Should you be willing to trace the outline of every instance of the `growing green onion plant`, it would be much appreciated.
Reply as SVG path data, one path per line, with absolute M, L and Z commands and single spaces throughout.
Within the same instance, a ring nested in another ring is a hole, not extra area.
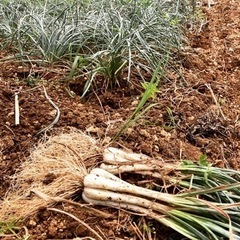
M 131 81 L 131 77 L 132 69 L 138 72 L 141 78 L 141 69 L 152 74 L 161 60 L 163 56 L 179 48 L 183 40 L 183 27 L 190 12 L 191 8 L 187 0 L 168 1 L 162 0 L 130 0 L 113 1 L 103 0 L 99 1 L 87 0 L 68 0 L 56 1 L 42 0 L 34 1 L 30 0 L 26 1 L 22 0 L 2 0 L 0 3 L 0 16 L 2 20 L 0 24 L 0 33 L 1 43 L 3 46 L 12 45 L 25 60 L 34 60 L 39 62 L 48 63 L 63 61 L 67 67 L 72 66 L 75 58 L 79 56 L 84 61 L 71 71 L 67 79 L 68 82 L 71 78 L 84 76 L 87 80 L 85 85 L 84 94 L 93 86 L 97 75 L 101 76 L 103 84 L 107 88 L 112 88 L 119 83 L 119 79 L 123 77 L 123 72 L 126 73 L 126 85 Z

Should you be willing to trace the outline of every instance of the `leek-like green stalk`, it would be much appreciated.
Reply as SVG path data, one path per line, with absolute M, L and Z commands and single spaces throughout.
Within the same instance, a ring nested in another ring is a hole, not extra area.
M 194 240 L 217 240 L 221 239 L 240 240 L 240 220 L 238 216 L 240 215 L 240 184 L 238 181 L 240 173 L 234 170 L 217 168 L 210 165 L 198 165 L 190 162 L 180 165 L 164 164 L 153 159 L 145 155 L 132 153 L 114 148 L 109 148 L 104 151 L 104 158 L 100 168 L 93 169 L 84 179 L 84 184 L 83 199 L 87 202 L 96 205 L 102 205 L 116 208 L 129 210 L 138 214 L 142 214 L 154 219 L 178 232 L 189 239 Z M 132 172 L 156 177 L 166 179 L 180 190 L 178 194 L 171 194 L 148 189 L 133 185 L 112 174 L 120 174 L 124 172 Z M 171 176 L 166 175 L 171 172 Z

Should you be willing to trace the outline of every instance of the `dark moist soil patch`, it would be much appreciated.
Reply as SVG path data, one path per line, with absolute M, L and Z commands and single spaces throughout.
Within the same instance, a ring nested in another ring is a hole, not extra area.
M 118 144 L 125 146 L 136 152 L 140 152 L 167 160 L 175 160 L 184 159 L 197 160 L 202 154 L 206 154 L 209 161 L 218 166 L 227 167 L 238 169 L 240 164 L 240 124 L 239 120 L 240 112 L 240 83 L 239 79 L 240 73 L 240 6 L 238 1 L 222 0 L 215 0 L 215 4 L 211 8 L 203 7 L 207 20 L 201 32 L 197 26 L 189 35 L 189 41 L 190 45 L 183 50 L 181 58 L 183 65 L 181 69 L 181 77 L 169 71 L 168 75 L 171 81 L 162 83 L 159 96 L 154 100 L 158 105 L 146 113 L 137 123 L 126 130 L 118 140 Z M 34 66 L 35 75 L 30 78 L 31 66 L 12 61 L 1 62 L 0 81 L 0 201 L 4 198 L 11 182 L 11 178 L 23 161 L 28 157 L 31 150 L 43 137 L 36 135 L 39 131 L 50 124 L 54 119 L 55 111 L 45 97 L 41 86 L 45 85 L 49 96 L 60 108 L 61 116 L 59 121 L 49 135 L 70 127 L 75 127 L 107 144 L 115 135 L 137 106 L 139 98 L 139 87 L 123 86 L 115 90 L 106 92 L 99 90 L 82 99 L 77 95 L 72 99 L 61 83 L 65 70 L 57 67 L 46 69 Z M 115 218 L 106 220 L 90 214 L 84 214 L 79 208 L 60 204 L 54 207 L 70 212 L 87 223 L 98 232 L 102 232 L 106 239 L 138 238 L 132 221 L 142 227 L 144 222 L 156 230 L 157 239 L 167 239 L 162 232 L 168 232 L 156 223 L 140 217 L 133 217 L 127 213 L 105 208 L 100 209 L 112 213 Z M 24 222 L 32 239 L 71 239 L 75 237 L 91 236 L 90 232 L 72 219 L 63 215 L 42 209 L 36 214 Z M 20 126 L 14 126 L 14 96 L 15 92 L 19 92 L 20 112 Z M 81 93 L 80 84 L 73 82 L 70 90 Z M 214 95 L 223 113 L 222 115 L 214 100 Z M 10 53 L 2 52 L 1 58 L 8 57 Z M 2 239 L 15 239 L 13 236 Z M 51 175 L 45 181 L 51 181 Z

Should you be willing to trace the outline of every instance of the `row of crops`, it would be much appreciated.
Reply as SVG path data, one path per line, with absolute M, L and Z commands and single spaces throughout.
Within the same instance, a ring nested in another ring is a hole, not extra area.
M 1 47 L 14 47 L 15 57 L 25 61 L 31 61 L 40 64 L 47 64 L 55 62 L 64 61 L 66 67 L 69 67 L 70 77 L 79 72 L 87 77 L 83 95 L 88 91 L 95 79 L 95 75 L 102 75 L 109 85 L 113 86 L 124 70 L 127 82 L 131 81 L 131 75 L 132 69 L 137 70 L 141 79 L 145 80 L 140 71 L 152 73 L 162 59 L 168 57 L 179 48 L 184 40 L 184 29 L 189 20 L 193 10 L 192 1 L 186 0 L 98 0 L 66 0 L 62 1 L 52 0 L 46 1 L 40 0 L 36 1 L 30 0 L 2 0 L 0 4 L 0 29 Z

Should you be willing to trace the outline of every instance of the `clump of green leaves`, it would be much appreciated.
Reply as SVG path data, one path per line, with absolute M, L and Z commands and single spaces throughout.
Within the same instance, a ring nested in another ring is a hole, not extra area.
M 1 222 L 0 220 L 0 235 L 3 234 L 7 235 L 6 236 L 10 234 L 15 236 L 17 238 L 15 239 L 20 239 L 17 234 L 17 233 L 20 229 L 21 228 L 17 226 L 17 222 L 14 220 L 7 222 Z
M 27 55 L 27 59 L 41 60 L 45 62 L 67 61 L 70 67 L 77 56 L 85 60 L 72 70 L 66 81 L 71 81 L 71 77 L 82 76 L 88 79 L 85 86 L 84 94 L 91 88 L 94 83 L 96 76 L 102 76 L 103 86 L 112 88 L 118 84 L 118 80 L 122 77 L 122 73 L 127 71 L 127 76 L 126 83 L 131 82 L 131 73 L 133 68 L 138 71 L 141 76 L 141 69 L 152 74 L 157 67 L 158 63 L 165 54 L 170 52 L 179 48 L 183 39 L 183 33 L 181 25 L 187 20 L 186 16 L 190 14 L 190 8 L 188 2 L 183 0 L 174 1 L 156 0 L 110 1 L 106 0 L 96 1 L 91 0 L 79 1 L 75 0 L 49 1 L 37 1 L 9 0 L 0 2 L 0 16 L 2 20 L 0 24 L 0 35 L 2 42 L 9 43 L 9 38 L 23 57 Z
M 140 117 L 148 111 L 148 110 L 156 105 L 155 103 L 150 105 L 146 106 L 147 101 L 152 98 L 155 98 L 157 93 L 159 93 L 159 84 L 160 80 L 164 75 L 165 74 L 164 69 L 164 65 L 167 61 L 168 60 L 168 56 L 162 60 L 158 65 L 150 81 L 151 82 L 145 82 L 143 83 L 144 91 L 138 105 L 132 114 L 129 118 L 124 124 L 114 138 L 115 141 L 123 132 L 126 129 L 131 125 L 135 123 Z

